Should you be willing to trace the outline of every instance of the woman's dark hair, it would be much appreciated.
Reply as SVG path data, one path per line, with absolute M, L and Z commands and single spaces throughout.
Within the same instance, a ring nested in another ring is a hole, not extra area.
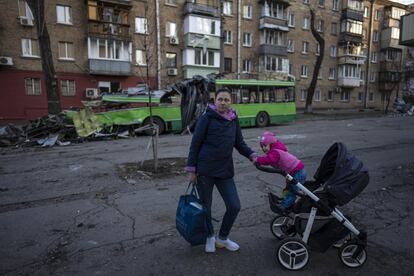
M 224 93 L 228 93 L 230 96 L 231 98 L 231 90 L 227 88 L 220 88 L 220 89 L 216 91 L 215 96 L 216 97 L 219 95 L 217 94 Z

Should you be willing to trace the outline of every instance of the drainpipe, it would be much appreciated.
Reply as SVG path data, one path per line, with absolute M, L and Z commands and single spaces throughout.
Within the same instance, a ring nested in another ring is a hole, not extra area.
M 219 73 L 224 73 L 224 16 L 222 13 L 223 7 L 223 3 L 224 2 L 220 1 L 219 9 L 220 21 L 220 60 Z
M 156 52 L 157 50 L 157 70 L 156 74 L 157 78 L 157 89 L 159 90 L 161 87 L 161 73 L 160 75 L 161 69 L 161 59 L 160 40 L 160 26 L 159 13 L 160 15 L 159 6 L 159 0 L 157 0 L 155 1 L 156 5 L 156 25 L 157 35 L 156 39 L 157 47 Z
M 237 19 L 237 61 L 237 79 L 240 79 L 240 49 L 241 31 L 241 0 L 238 0 L 238 4 Z
M 370 70 L 370 56 L 372 43 L 371 38 L 372 29 L 373 15 L 373 8 L 375 0 L 370 0 L 370 12 L 369 19 L 368 38 L 368 42 L 367 57 L 366 74 L 365 78 L 364 105 L 364 109 L 368 108 L 367 107 L 368 89 L 368 82 L 370 73 L 369 68 Z

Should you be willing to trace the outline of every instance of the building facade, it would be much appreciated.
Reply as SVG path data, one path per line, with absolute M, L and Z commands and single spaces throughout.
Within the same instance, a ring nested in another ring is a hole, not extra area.
M 51 0 L 45 2 L 46 25 L 51 39 L 51 48 L 56 74 L 56 85 L 61 102 L 62 109 L 81 105 L 81 101 L 86 99 L 85 91 L 98 93 L 107 92 L 116 92 L 148 82 L 152 89 L 163 89 L 168 85 L 195 75 L 206 75 L 212 73 L 222 73 L 229 79 L 295 80 L 296 86 L 294 97 L 299 108 L 304 107 L 307 93 L 317 58 L 323 53 L 323 59 L 312 104 L 314 108 L 384 108 L 388 96 L 392 99 L 403 90 L 405 64 L 410 52 L 408 47 L 398 45 L 400 17 L 412 10 L 408 6 L 382 0 L 153 0 Z M 30 8 L 24 0 L 0 1 L 4 16 L 0 20 L 0 51 L 0 121 L 18 121 L 31 119 L 47 114 L 47 99 L 38 40 L 38 35 Z M 323 52 L 311 32 L 311 8 L 316 16 L 313 21 L 316 31 L 325 39 Z

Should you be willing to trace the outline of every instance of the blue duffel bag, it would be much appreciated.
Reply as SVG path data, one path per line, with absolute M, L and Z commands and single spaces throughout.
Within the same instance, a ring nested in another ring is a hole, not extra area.
M 183 238 L 193 246 L 203 244 L 205 244 L 208 235 L 207 230 L 207 209 L 202 203 L 199 197 L 196 187 L 190 183 L 184 195 L 181 195 L 179 201 L 176 213 L 176 228 Z M 191 184 L 192 188 L 190 194 L 188 191 Z

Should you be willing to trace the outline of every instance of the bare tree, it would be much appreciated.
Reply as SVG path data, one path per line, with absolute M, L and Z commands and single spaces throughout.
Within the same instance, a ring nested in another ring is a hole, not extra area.
M 61 112 L 60 100 L 57 89 L 57 80 L 55 71 L 54 66 L 52 53 L 50 43 L 50 38 L 45 20 L 45 14 L 44 12 L 45 8 L 44 4 L 44 0 L 26 0 L 32 12 L 37 29 L 40 52 L 42 63 L 42 67 L 45 78 L 47 98 L 48 102 L 48 114 L 57 114 Z
M 312 111 L 312 103 L 313 97 L 317 83 L 317 81 L 319 73 L 324 56 L 324 54 L 325 42 L 323 38 L 316 29 L 315 26 L 315 15 L 314 11 L 310 8 L 311 18 L 311 32 L 314 37 L 317 41 L 319 43 L 320 47 L 319 55 L 317 57 L 315 67 L 313 73 L 311 82 L 307 91 L 307 95 L 305 109 L 305 113 L 311 113 Z

